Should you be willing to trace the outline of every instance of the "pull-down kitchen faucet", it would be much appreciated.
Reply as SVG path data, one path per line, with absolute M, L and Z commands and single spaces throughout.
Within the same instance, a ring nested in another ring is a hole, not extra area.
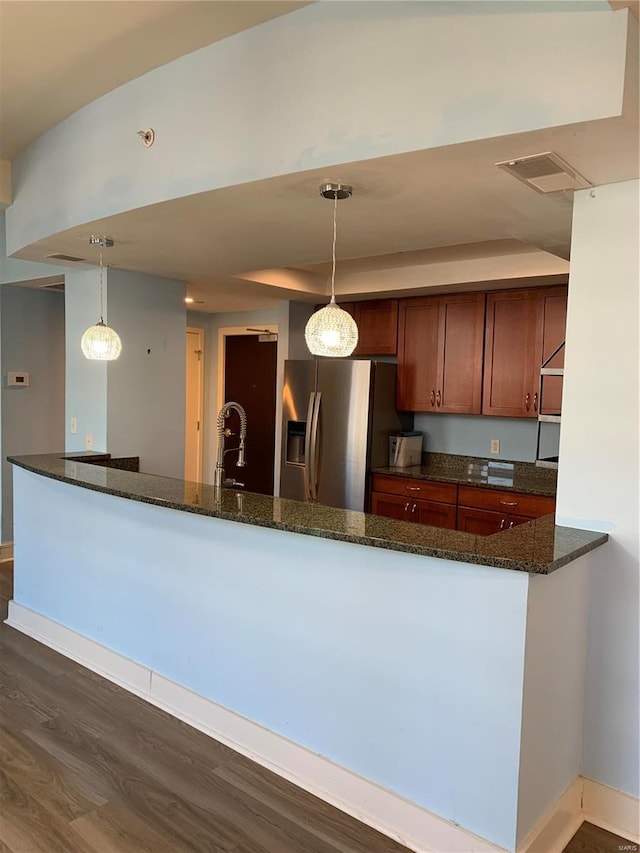
M 226 481 L 224 475 L 224 458 L 227 453 L 238 450 L 237 468 L 246 466 L 245 453 L 247 419 L 245 409 L 238 402 L 228 401 L 220 410 L 217 417 L 217 438 L 218 442 L 217 455 L 217 461 L 215 469 L 214 484 L 216 491 L 220 492 L 224 485 L 234 485 L 243 486 L 244 484 L 231 480 Z M 229 415 L 232 408 L 237 412 L 240 418 L 240 426 L 239 447 L 224 449 L 225 438 L 232 435 L 231 430 L 224 426 L 226 419 Z

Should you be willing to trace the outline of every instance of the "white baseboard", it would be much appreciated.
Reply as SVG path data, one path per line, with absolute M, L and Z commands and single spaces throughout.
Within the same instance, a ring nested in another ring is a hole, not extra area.
M 13 542 L 7 542 L 5 543 L 0 543 L 0 562 L 10 561 L 13 560 L 14 550 Z
M 518 847 L 518 853 L 561 853 L 579 828 L 584 819 L 582 811 L 582 803 L 583 781 L 581 777 L 577 777 L 529 833 Z
M 640 841 L 640 799 L 590 779 L 584 777 L 583 809 L 584 813 L 584 819 L 639 845 Z
M 518 848 L 518 853 L 561 853 L 580 826 L 583 821 L 588 821 L 625 839 L 635 846 L 640 845 L 640 799 L 584 777 L 577 778 L 538 823 Z
M 109 649 L 11 600 L 6 623 L 164 710 L 380 832 L 418 853 L 504 853 L 503 849 L 485 840 L 313 752 Z

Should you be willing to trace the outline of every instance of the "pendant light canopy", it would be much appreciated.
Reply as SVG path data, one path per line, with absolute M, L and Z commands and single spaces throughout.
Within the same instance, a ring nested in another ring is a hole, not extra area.
M 352 186 L 330 183 L 320 186 L 320 194 L 325 198 L 334 199 L 331 292 L 331 299 L 329 304 L 315 312 L 310 318 L 305 328 L 305 339 L 308 348 L 312 355 L 332 357 L 346 357 L 352 354 L 358 342 L 358 329 L 353 317 L 337 305 L 335 299 L 335 282 L 337 219 L 337 201 L 352 196 Z
M 81 340 L 81 348 L 84 355 L 87 359 L 109 361 L 117 359 L 121 352 L 122 347 L 119 335 L 104 323 L 103 314 L 103 269 L 102 248 L 113 247 L 113 241 L 106 237 L 91 236 L 89 241 L 91 245 L 98 245 L 100 249 L 99 259 L 100 267 L 99 293 L 100 309 L 100 319 L 98 323 L 88 328 L 84 333 Z

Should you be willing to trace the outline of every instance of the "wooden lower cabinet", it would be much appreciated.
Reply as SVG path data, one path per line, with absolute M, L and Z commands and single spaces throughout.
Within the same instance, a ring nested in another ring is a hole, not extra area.
M 371 513 L 377 515 L 404 521 L 451 529 L 455 529 L 456 521 L 457 485 L 400 476 L 374 475 L 372 480 Z
M 457 529 L 469 533 L 480 535 L 490 535 L 531 520 L 527 517 L 468 507 L 459 507 L 457 513 Z
M 555 512 L 555 499 L 551 497 L 526 494 L 476 487 L 460 486 L 458 496 L 457 529 L 466 532 L 478 535 L 490 535 L 542 516 Z
M 555 510 L 555 499 L 551 497 L 432 481 L 409 477 L 379 474 L 373 476 L 370 510 L 372 514 L 403 521 L 414 522 L 441 528 L 454 529 L 476 535 L 491 535 L 542 516 L 552 514 Z
M 409 521 L 442 528 L 455 529 L 456 525 L 456 506 L 418 499 L 408 499 L 401 496 L 372 492 L 371 509 L 372 514 L 404 521 Z

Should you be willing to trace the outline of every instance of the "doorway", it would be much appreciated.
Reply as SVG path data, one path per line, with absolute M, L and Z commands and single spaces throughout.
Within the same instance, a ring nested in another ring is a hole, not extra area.
M 273 495 L 274 485 L 274 462 L 276 423 L 276 387 L 277 339 L 267 340 L 265 335 L 246 334 L 226 335 L 224 339 L 224 402 L 236 401 L 245 408 L 247 415 L 247 440 L 246 467 L 236 468 L 237 455 L 233 453 L 227 454 L 225 461 L 225 476 L 243 482 L 246 491 Z M 228 440 L 227 447 L 237 446 L 240 423 L 237 413 L 233 412 L 226 422 L 235 437 Z
M 186 327 L 186 392 L 185 415 L 185 468 L 184 479 L 189 481 L 202 482 L 203 436 L 204 378 L 204 329 L 195 327 Z

